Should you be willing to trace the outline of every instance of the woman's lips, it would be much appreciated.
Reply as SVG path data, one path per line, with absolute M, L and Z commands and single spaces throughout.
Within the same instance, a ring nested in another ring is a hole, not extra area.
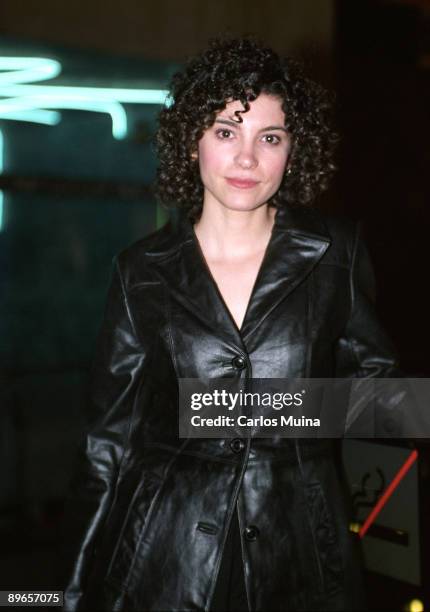
M 258 184 L 258 181 L 256 181 L 248 179 L 244 179 L 236 178 L 232 177 L 234 178 L 226 178 L 226 181 L 231 185 L 238 188 L 244 189 L 248 189 L 254 187 Z

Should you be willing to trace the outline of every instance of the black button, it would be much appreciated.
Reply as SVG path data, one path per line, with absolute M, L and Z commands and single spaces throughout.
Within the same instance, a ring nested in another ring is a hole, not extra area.
M 238 438 L 236 438 L 231 441 L 230 446 L 233 451 L 233 452 L 238 453 L 242 451 L 245 447 L 245 443 L 242 439 Z
M 259 534 L 259 530 L 256 526 L 250 525 L 245 528 L 244 532 L 245 538 L 249 541 L 254 541 L 258 538 Z
M 242 356 L 238 355 L 232 359 L 232 365 L 237 369 L 241 370 L 245 368 L 246 366 L 246 362 L 244 358 Z

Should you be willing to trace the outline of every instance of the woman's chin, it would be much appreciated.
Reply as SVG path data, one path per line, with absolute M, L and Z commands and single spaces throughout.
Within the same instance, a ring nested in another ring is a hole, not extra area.
M 242 212 L 250 212 L 260 208 L 266 206 L 267 202 L 266 200 L 253 200 L 241 198 L 233 199 L 226 200 L 220 203 L 223 208 L 231 211 Z

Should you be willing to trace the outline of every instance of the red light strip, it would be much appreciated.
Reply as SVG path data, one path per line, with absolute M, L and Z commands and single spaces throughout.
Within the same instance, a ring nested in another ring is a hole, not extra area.
M 418 457 L 418 450 L 413 450 L 398 471 L 368 516 L 359 532 L 359 537 L 363 538 L 367 531 L 378 515 L 399 484 Z

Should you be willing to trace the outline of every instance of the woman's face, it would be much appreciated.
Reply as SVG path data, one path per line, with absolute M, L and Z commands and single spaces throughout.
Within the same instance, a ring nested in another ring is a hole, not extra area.
M 278 190 L 283 177 L 291 146 L 290 137 L 285 128 L 285 116 L 279 98 L 265 94 L 260 94 L 255 101 L 250 102 L 250 110 L 240 114 L 244 122 L 238 123 L 234 111 L 244 109 L 240 101 L 229 102 L 224 110 L 219 112 L 213 125 L 207 129 L 198 144 L 198 157 L 201 179 L 204 186 L 204 206 L 218 205 L 232 210 L 253 210 L 265 204 Z

